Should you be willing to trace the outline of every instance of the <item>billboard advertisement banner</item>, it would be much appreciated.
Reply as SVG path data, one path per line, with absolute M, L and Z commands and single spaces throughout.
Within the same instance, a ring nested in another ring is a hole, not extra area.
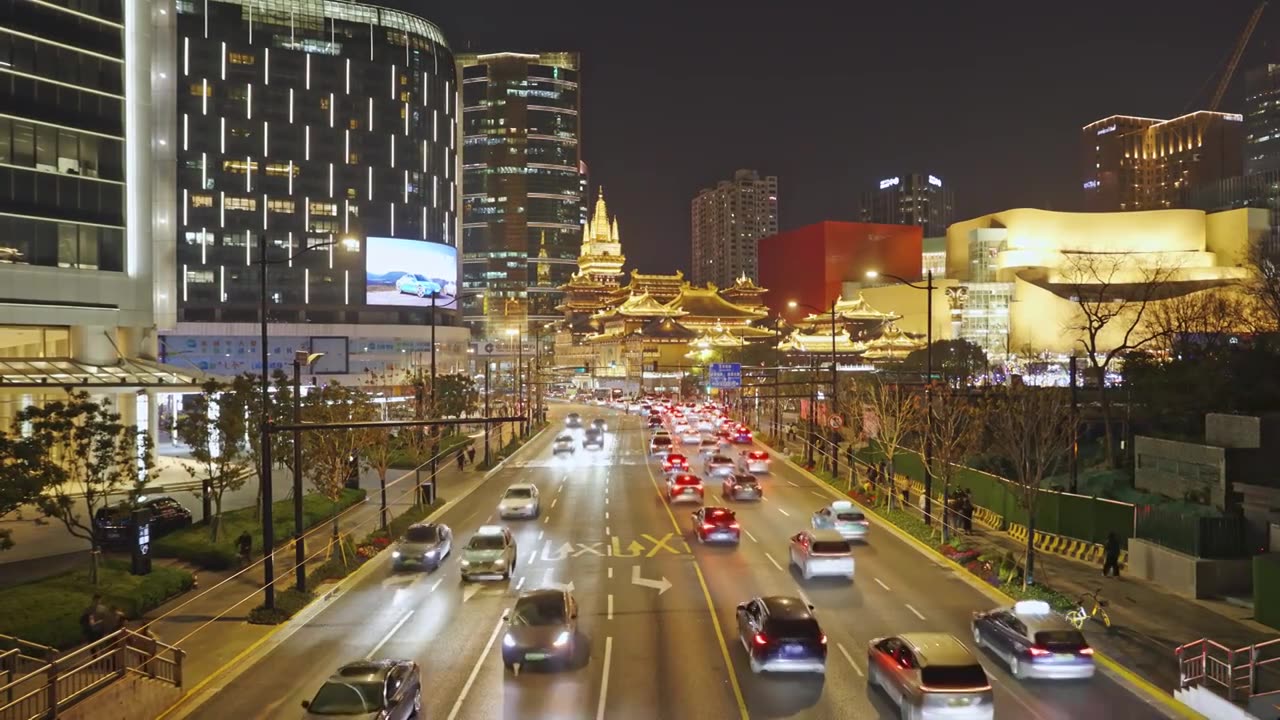
M 366 304 L 406 306 L 451 308 L 456 306 L 457 290 L 457 251 L 455 247 L 427 241 L 379 237 L 368 237 L 366 243 Z

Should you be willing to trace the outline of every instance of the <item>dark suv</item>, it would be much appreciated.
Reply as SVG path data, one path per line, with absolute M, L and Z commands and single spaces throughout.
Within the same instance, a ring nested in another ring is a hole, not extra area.
M 151 531 L 153 539 L 157 537 L 192 524 L 193 520 L 191 512 L 171 497 L 165 496 L 145 496 L 140 498 L 136 504 L 137 509 L 147 509 L 151 511 Z M 131 512 L 134 506 L 127 503 L 121 503 L 116 505 L 99 509 L 95 515 L 94 522 L 100 541 L 105 545 L 114 545 L 127 544 L 133 536 L 133 523 Z
M 755 598 L 737 606 L 737 622 L 740 639 L 748 655 L 750 667 L 753 673 L 765 671 L 825 673 L 827 639 L 812 613 L 812 607 L 795 597 L 772 596 Z

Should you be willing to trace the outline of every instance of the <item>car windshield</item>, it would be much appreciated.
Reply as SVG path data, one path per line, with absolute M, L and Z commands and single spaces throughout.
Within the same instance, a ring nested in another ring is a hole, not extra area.
M 360 715 L 374 712 L 383 708 L 384 704 L 382 683 L 378 682 L 353 682 L 331 681 L 321 687 L 312 700 L 307 710 L 310 714 L 339 716 L 346 715 Z
M 670 438 L 663 436 L 658 436 L 653 439 L 653 444 L 658 445 L 667 445 L 671 444 Z
M 815 541 L 812 546 L 814 554 L 850 554 L 850 549 L 848 543 L 841 541 Z
M 532 497 L 532 490 L 529 488 L 509 488 L 504 497 L 511 499 L 527 499 Z
M 421 543 L 435 542 L 437 538 L 437 528 L 433 526 L 412 526 L 406 531 L 405 538 L 406 542 Z
M 711 464 L 732 464 L 732 460 L 726 457 L 722 456 L 714 456 L 711 460 Z
M 468 544 L 468 549 L 475 550 L 501 550 L 504 546 L 504 542 L 502 536 L 498 535 L 477 535 L 472 537 Z
M 737 476 L 735 479 L 735 484 L 742 486 L 753 486 L 758 484 L 757 479 L 753 476 Z
M 511 625 L 539 626 L 564 624 L 565 620 L 564 613 L 564 602 L 560 596 L 553 594 L 547 594 L 520 599 L 517 603 L 511 618 Z
M 572 437 L 568 435 L 563 435 L 557 438 L 557 442 L 566 443 L 572 443 Z
M 812 618 L 771 618 L 766 622 L 765 631 L 766 635 L 781 637 L 800 638 L 816 638 L 820 636 L 821 632 L 817 622 Z
M 714 508 L 706 511 L 705 516 L 708 521 L 730 521 L 734 519 L 735 515 L 729 510 L 722 508 Z
M 930 665 L 921 669 L 921 677 L 923 684 L 932 688 L 947 689 L 974 689 L 986 687 L 988 683 L 985 673 L 979 664 L 953 666 L 945 665 Z
M 863 514 L 858 512 L 841 512 L 836 515 L 838 520 L 846 522 L 855 522 L 864 520 L 865 518 Z
M 1066 652 L 1073 652 L 1088 645 L 1080 631 L 1070 630 L 1037 631 L 1034 637 L 1035 643 L 1051 651 Z
M 680 475 L 675 480 L 676 485 L 697 485 L 701 483 L 701 481 L 697 476 L 691 475 Z

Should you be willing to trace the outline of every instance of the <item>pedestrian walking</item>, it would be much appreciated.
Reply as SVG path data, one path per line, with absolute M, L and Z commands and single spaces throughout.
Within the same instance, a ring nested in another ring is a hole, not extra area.
M 1110 574 L 1119 577 L 1120 571 L 1119 564 L 1120 546 L 1118 538 L 1114 532 L 1109 532 L 1104 547 L 1104 562 L 1102 572 L 1104 577 Z
M 80 622 L 86 643 L 92 644 L 104 637 L 108 612 L 108 608 L 103 604 L 101 594 L 94 594 L 89 605 L 81 615 Z
M 962 499 L 962 511 L 964 530 L 966 534 L 972 534 L 972 524 L 974 508 L 971 497 L 966 489 Z
M 466 456 L 464 450 L 459 450 L 456 457 L 456 462 L 458 470 L 461 471 L 463 470 Z
M 246 567 L 251 563 L 252 541 L 252 537 L 246 529 L 237 539 L 238 555 L 241 567 Z
M 468 461 L 474 466 L 475 462 L 476 450 L 474 446 L 468 446 L 467 451 Z

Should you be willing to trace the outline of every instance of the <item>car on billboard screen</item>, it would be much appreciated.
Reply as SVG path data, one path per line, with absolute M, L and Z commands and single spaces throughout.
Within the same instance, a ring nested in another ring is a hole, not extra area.
M 457 299 L 457 248 L 434 242 L 399 238 L 369 237 L 366 243 L 366 303 L 370 305 L 388 305 L 430 307 L 454 307 Z

